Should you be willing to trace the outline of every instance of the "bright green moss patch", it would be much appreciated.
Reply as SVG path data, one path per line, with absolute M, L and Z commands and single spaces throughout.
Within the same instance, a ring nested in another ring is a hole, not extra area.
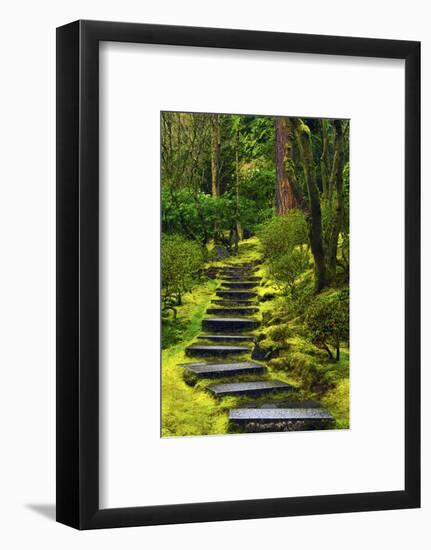
M 204 391 L 198 391 L 193 387 L 187 385 L 183 379 L 183 368 L 177 365 L 188 360 L 182 351 L 175 352 L 170 350 L 162 353 L 162 437 L 177 436 L 200 435 L 227 433 L 227 415 L 214 398 Z
M 344 378 L 337 383 L 333 390 L 330 391 L 322 397 L 322 405 L 328 409 L 334 417 L 336 422 L 335 427 L 339 429 L 345 429 L 349 428 L 349 415 L 350 393 L 350 386 L 348 378 Z
M 162 349 L 166 349 L 189 340 L 201 332 L 201 320 L 213 296 L 217 284 L 213 280 L 207 279 L 201 284 L 197 286 L 183 297 L 183 305 L 176 308 L 178 312 L 176 319 L 171 315 L 166 315 L 162 320 Z

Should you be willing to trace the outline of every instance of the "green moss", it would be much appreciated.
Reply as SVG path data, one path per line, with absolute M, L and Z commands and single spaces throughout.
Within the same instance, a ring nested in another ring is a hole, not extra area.
M 225 433 L 227 429 L 227 415 L 219 409 L 217 403 L 207 392 L 196 392 L 190 378 L 184 378 L 184 368 L 177 365 L 191 361 L 185 355 L 184 349 L 192 343 L 201 331 L 201 321 L 217 285 L 215 281 L 208 280 L 193 289 L 193 291 L 185 296 L 183 305 L 178 308 L 177 320 L 165 320 L 162 326 L 162 341 L 165 348 L 162 352 L 162 427 L 161 431 L 163 437 Z
M 311 131 L 309 127 L 301 120 L 298 127 L 299 132 L 303 133 L 307 135 L 307 137 L 311 139 Z
M 322 405 L 328 409 L 334 417 L 336 422 L 335 427 L 339 429 L 345 429 L 349 428 L 349 415 L 350 393 L 350 386 L 348 378 L 344 378 L 337 383 L 335 387 L 322 398 Z
M 232 397 L 214 398 L 205 388 L 210 383 L 256 380 L 256 375 L 208 379 L 199 378 L 179 364 L 194 361 L 185 356 L 184 349 L 197 341 L 197 337 L 201 332 L 201 323 L 220 280 L 203 279 L 200 284 L 184 297 L 184 304 L 178 308 L 177 320 L 165 319 L 163 324 L 162 381 L 162 437 L 178 436 L 224 434 L 233 428 L 228 426 L 228 409 L 252 401 L 256 406 L 269 400 L 287 399 L 285 393 L 276 393 L 259 397 Z M 265 363 L 268 368 L 267 373 L 258 377 L 262 380 L 276 378 L 290 384 L 296 388 L 292 395 L 296 399 L 318 400 L 334 417 L 336 422 L 335 427 L 341 429 L 349 427 L 349 353 L 347 348 L 342 348 L 339 362 L 328 361 L 327 354 L 309 342 L 304 325 L 303 313 L 293 310 L 287 297 L 281 293 L 269 276 L 267 267 L 264 263 L 257 265 L 256 275 L 262 277 L 262 284 L 257 287 L 258 294 L 273 293 L 275 298 L 259 303 L 258 317 L 263 323 L 255 334 L 260 347 L 271 352 L 272 359 Z M 240 243 L 239 257 L 232 257 L 210 264 L 221 267 L 238 263 L 262 261 L 257 239 L 253 238 Z M 305 288 L 305 295 L 312 281 L 312 272 L 307 272 L 298 277 L 298 288 Z M 326 292 L 328 299 L 339 290 L 332 289 Z M 249 360 L 249 354 L 235 358 Z M 208 357 L 206 361 L 217 359 Z
M 188 360 L 182 351 L 169 350 L 162 354 L 162 437 L 214 434 L 227 432 L 227 416 L 219 407 L 217 403 L 208 393 L 197 391 L 194 387 L 188 386 L 183 378 L 183 368 L 177 365 Z
M 177 308 L 178 313 L 176 319 L 171 316 L 162 317 L 162 349 L 166 349 L 177 344 L 187 341 L 199 334 L 201 327 L 200 323 L 205 311 L 212 297 L 217 284 L 214 280 L 206 279 L 201 284 L 194 287 L 194 289 L 183 297 L 183 305 Z

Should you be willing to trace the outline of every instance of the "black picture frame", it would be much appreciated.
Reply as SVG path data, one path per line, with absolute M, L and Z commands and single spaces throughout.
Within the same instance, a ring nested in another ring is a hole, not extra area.
M 77 21 L 57 29 L 57 385 L 57 521 L 79 529 L 88 529 L 319 514 L 412 508 L 420 507 L 420 42 L 407 41 L 279 33 L 255 31 L 90 21 Z M 99 509 L 99 317 L 99 77 L 99 45 L 101 41 L 126 42 L 236 49 L 401 59 L 405 61 L 405 489 L 398 491 L 313 496 L 107 509 Z

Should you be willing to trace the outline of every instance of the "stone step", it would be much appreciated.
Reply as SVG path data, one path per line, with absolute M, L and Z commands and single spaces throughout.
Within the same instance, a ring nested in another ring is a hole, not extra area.
M 222 281 L 222 286 L 227 288 L 230 289 L 252 289 L 256 287 L 258 283 L 251 281 Z
M 246 263 L 240 264 L 226 264 L 221 268 L 224 269 L 256 269 L 256 266 L 253 264 L 255 263 L 247 262 Z
M 218 271 L 223 272 L 231 272 L 235 274 L 238 273 L 249 272 L 253 272 L 257 271 L 257 267 L 253 266 L 241 265 L 237 265 L 239 266 L 224 266 Z
M 188 347 L 187 347 L 185 351 L 187 356 L 222 356 L 233 355 L 237 354 L 246 353 L 250 351 L 248 347 L 244 346 L 224 345 L 212 345 L 194 344 Z
M 241 274 L 236 274 L 232 275 L 227 275 L 224 277 L 225 279 L 234 281 L 243 280 L 243 278 Z M 254 276 L 250 275 L 248 279 L 250 281 L 261 281 L 262 279 L 262 277 L 258 276 Z
M 227 300 L 223 299 L 214 299 L 210 302 L 220 306 L 231 307 L 239 306 L 246 307 L 251 306 L 249 307 L 258 306 L 258 302 L 254 300 L 248 299 Z
M 239 307 L 211 308 L 211 307 L 206 310 L 206 314 L 212 314 L 224 316 L 225 315 L 236 315 L 243 316 L 252 315 L 260 310 L 255 307 Z
M 245 281 L 250 282 L 255 282 L 257 286 L 260 282 L 262 279 L 260 278 L 262 277 L 257 277 L 247 276 L 247 278 L 245 278 L 241 275 L 224 275 L 221 277 L 223 281 L 236 282 L 241 282 Z
M 266 421 L 285 420 L 333 420 L 332 416 L 329 412 L 322 408 L 277 408 L 243 408 L 231 409 L 229 412 L 229 419 L 238 422 L 244 422 L 252 420 Z
M 207 389 L 216 396 L 237 395 L 260 395 L 265 393 L 278 392 L 289 392 L 293 390 L 293 386 L 279 380 L 262 380 L 264 381 L 240 382 L 216 384 L 211 384 L 207 386 Z
M 240 335 L 218 334 L 212 334 L 204 335 L 198 335 L 198 339 L 211 341 L 238 342 L 253 341 L 256 336 L 250 335 Z
M 216 295 L 221 298 L 228 299 L 249 299 L 258 297 L 256 292 L 236 290 L 217 290 Z
M 266 367 L 254 362 L 234 362 L 230 363 L 219 363 L 197 364 L 195 365 L 191 364 L 187 366 L 188 369 L 197 375 L 202 377 L 229 376 L 234 376 L 244 374 L 262 374 L 266 372 Z
M 185 367 L 206 366 L 214 365 L 227 364 L 235 363 L 238 361 L 232 360 L 227 360 L 222 363 L 219 361 L 207 362 L 209 361 L 200 361 L 196 362 L 180 363 L 176 365 L 180 367 Z
M 257 319 L 249 318 L 207 318 L 202 320 L 202 325 L 203 329 L 209 331 L 214 332 L 218 332 L 229 333 L 232 331 L 253 330 L 259 326 L 259 322 Z
M 275 407 L 273 408 L 243 408 L 231 409 L 229 412 L 229 422 L 236 425 L 241 426 L 247 431 L 252 432 L 277 431 L 295 431 L 319 429 L 330 428 L 335 420 L 329 412 L 322 408 L 283 408 Z
M 219 270 L 219 274 L 230 276 L 247 276 L 245 275 L 254 276 L 253 274 L 258 270 L 255 268 L 223 268 Z

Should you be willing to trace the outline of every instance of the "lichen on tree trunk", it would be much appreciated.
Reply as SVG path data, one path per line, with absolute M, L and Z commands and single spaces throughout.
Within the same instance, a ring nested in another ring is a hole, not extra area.
M 328 278 L 330 282 L 334 281 L 336 276 L 337 253 L 338 249 L 338 242 L 343 220 L 344 212 L 343 181 L 344 153 L 344 144 L 342 120 L 335 120 L 334 123 L 336 136 L 335 139 L 335 148 L 333 165 L 333 169 L 331 175 L 331 188 L 335 189 L 336 194 L 335 203 L 335 210 L 333 216 L 332 230 L 329 236 L 327 255 L 327 264 Z
M 304 172 L 307 187 L 309 207 L 305 211 L 306 218 L 308 225 L 310 245 L 315 264 L 316 284 L 316 291 L 321 291 L 327 284 L 324 245 L 323 247 L 322 219 L 319 190 L 317 185 L 310 130 L 301 119 L 292 119 L 297 143 Z

